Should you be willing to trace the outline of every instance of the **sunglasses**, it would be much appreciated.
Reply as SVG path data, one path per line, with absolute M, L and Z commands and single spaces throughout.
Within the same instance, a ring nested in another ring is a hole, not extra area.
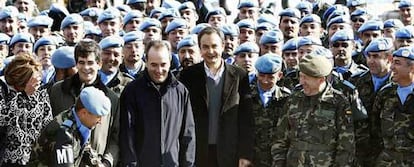
M 340 43 L 336 42 L 335 44 L 334 42 L 332 46 L 336 48 L 341 47 L 347 48 L 350 44 L 346 43 Z
M 356 21 L 364 23 L 365 21 L 366 20 L 362 18 L 358 18 L 354 17 L 355 18 L 351 18 L 352 23 L 353 22 L 358 22 Z

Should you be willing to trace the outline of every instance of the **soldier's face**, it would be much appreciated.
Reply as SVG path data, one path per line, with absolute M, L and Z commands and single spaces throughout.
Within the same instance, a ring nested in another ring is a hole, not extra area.
M 395 35 L 396 29 L 394 28 L 384 28 L 384 32 L 383 36 L 389 38 L 393 39 L 394 42 L 395 39 Z
M 268 74 L 258 73 L 257 76 L 257 81 L 259 86 L 265 91 L 271 90 L 276 84 L 279 80 L 283 74 L 279 71 L 279 72 L 272 74 Z
M 299 78 L 299 83 L 302 85 L 304 93 L 307 96 L 311 96 L 315 95 L 319 93 L 321 84 L 325 81 L 324 80 L 323 78 L 317 78 L 310 76 L 307 75 L 301 72 L 300 71 Z
M 178 48 L 177 47 L 178 42 L 184 38 L 188 33 L 188 29 L 184 28 L 178 28 L 174 30 L 172 30 L 172 31 L 168 33 L 168 40 L 170 43 L 172 48 Z M 174 50 L 176 49 L 172 49 Z
M 196 24 L 197 19 L 198 21 L 198 16 L 196 12 L 192 9 L 184 9 L 180 11 L 182 18 L 184 19 L 189 23 L 190 27 L 194 27 Z
M 5 18 L 1 20 L 0 21 L 0 32 L 4 33 L 10 36 L 14 36 L 12 35 L 17 32 L 18 25 L 17 24 L 17 20 L 14 16 L 14 18 L 8 17 L 6 18 Z
M 29 28 L 29 33 L 33 35 L 36 41 L 42 37 L 45 36 L 49 35 L 50 31 L 48 27 L 44 26 L 35 26 L 37 27 L 33 27 Z
M 253 29 L 247 28 L 240 28 L 240 32 L 239 36 L 240 44 L 244 43 L 245 42 L 255 42 L 255 31 Z
M 387 52 L 369 52 L 366 58 L 367 64 L 371 73 L 372 74 L 378 77 L 382 77 L 386 75 L 390 70 L 391 60 L 392 62 L 392 56 L 391 54 L 387 54 Z
M 210 24 L 212 26 L 217 28 L 225 24 L 226 20 L 225 16 L 221 15 L 213 15 L 211 16 L 210 16 L 208 20 L 208 24 Z
M 299 32 L 299 22 L 298 18 L 283 16 L 282 17 L 279 24 L 280 30 L 283 32 L 285 39 L 291 39 L 289 38 L 297 37 Z
M 227 35 L 226 34 L 225 39 L 224 46 L 225 44 L 224 52 L 229 54 L 232 55 L 236 47 L 237 48 L 239 44 L 239 38 L 235 36 Z
M 198 46 L 186 46 L 181 48 L 180 48 L 178 52 L 179 57 L 181 65 L 185 68 L 186 67 L 191 66 L 198 63 L 202 60 Z
M 76 43 L 80 41 L 84 36 L 84 27 L 80 24 L 73 24 L 75 25 L 70 25 L 64 28 L 63 30 L 63 34 L 66 41 L 67 42 L 72 43 Z
M 363 42 L 364 46 L 368 46 L 369 43 L 373 40 L 377 38 L 383 37 L 382 36 L 381 30 L 369 31 L 370 30 L 363 32 L 361 36 L 361 38 Z
M 401 17 L 401 21 L 405 24 L 403 25 L 407 25 L 411 24 L 412 18 L 412 13 L 414 12 L 413 7 L 402 7 L 404 8 L 400 8 L 399 12 Z
M 44 67 L 48 67 L 52 66 L 51 59 L 51 57 L 53 53 L 56 49 L 56 45 L 42 45 L 44 46 L 40 46 L 37 51 L 36 56 L 39 62 L 41 62 L 42 66 Z
M 300 30 L 299 32 L 300 36 L 311 36 L 316 38 L 320 38 L 321 37 L 322 29 L 320 23 L 312 22 L 310 23 L 304 23 L 300 26 Z
M 298 54 L 297 50 L 292 50 L 294 51 L 284 51 L 283 54 L 283 58 L 287 68 L 290 69 L 296 68 L 298 64 L 299 60 L 298 58 Z
M 79 118 L 83 125 L 84 125 L 90 129 L 93 129 L 96 125 L 101 123 L 102 116 L 98 116 L 93 114 L 86 110 L 86 108 L 82 108 L 78 113 Z
M 298 48 L 298 59 L 301 60 L 302 58 L 303 57 L 307 54 L 311 53 L 314 49 L 313 45 L 305 45 Z
M 245 19 L 250 19 L 257 20 L 258 16 L 258 8 L 254 7 L 242 7 L 244 8 L 240 8 L 239 13 L 239 18 L 240 20 Z
M 350 41 L 336 41 L 329 46 L 331 47 L 330 50 L 331 50 L 335 60 L 335 65 L 346 64 L 347 66 L 349 62 L 350 63 L 352 59 L 352 51 L 354 48 L 354 43 Z
M 397 38 L 396 40 L 395 38 L 394 44 L 396 49 L 398 49 L 402 47 L 409 46 L 413 46 L 414 44 L 414 38 L 404 39 L 406 38 Z
M 15 56 L 16 55 L 21 52 L 25 53 L 29 53 L 29 55 L 32 51 L 33 44 L 28 42 L 16 42 L 18 43 L 14 44 L 12 52 Z
M 126 43 L 124 47 L 123 46 L 124 61 L 125 63 L 130 64 L 134 64 L 140 61 L 141 61 L 142 55 L 143 55 L 144 45 L 142 41 L 134 41 Z
M 145 35 L 144 40 L 144 41 L 148 41 L 157 40 L 161 39 L 161 29 L 154 26 L 151 26 L 144 30 Z
M 118 18 L 114 18 L 116 19 L 106 20 L 104 21 L 99 24 L 99 27 L 102 32 L 102 36 L 105 37 L 113 35 L 118 35 L 118 33 L 121 27 L 120 24 L 120 19 Z
M 102 72 L 106 73 L 107 74 L 113 74 L 118 72 L 119 66 L 122 62 L 123 56 L 121 47 L 113 47 L 109 48 L 102 50 L 101 56 L 102 62 L 102 69 L 101 67 Z
M 280 42 L 276 43 L 261 44 L 260 47 L 260 55 L 263 55 L 267 53 L 274 53 L 281 56 L 282 52 L 283 41 Z
M 243 52 L 241 53 L 240 53 L 236 56 L 235 63 L 239 66 L 246 70 L 247 72 L 251 72 L 255 71 L 255 67 L 254 66 L 258 57 L 259 57 L 258 53 L 251 53 Z
M 406 58 L 400 57 L 393 57 L 392 64 L 391 63 L 392 77 L 393 75 L 392 80 L 400 85 L 405 86 L 407 86 L 411 84 L 414 76 L 414 66 L 413 61 Z
M 142 21 L 142 18 L 133 18 L 135 19 L 131 19 L 124 27 L 125 32 L 127 32 L 139 30 L 139 27 Z

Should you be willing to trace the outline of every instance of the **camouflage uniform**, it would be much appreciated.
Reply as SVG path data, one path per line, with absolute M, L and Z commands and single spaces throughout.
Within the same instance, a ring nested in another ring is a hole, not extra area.
M 326 88 L 320 94 L 313 96 L 305 96 L 302 90 L 294 92 L 288 99 L 284 107 L 283 113 L 278 121 L 274 144 L 271 149 L 273 158 L 273 166 L 290 166 L 294 167 L 303 166 L 352 166 L 354 162 L 354 133 L 350 105 L 342 93 L 332 88 L 331 84 L 327 84 Z
M 361 64 L 358 64 L 354 62 L 352 62 L 348 71 L 342 74 L 344 80 L 348 80 L 353 76 L 361 75 L 363 73 L 369 70 L 367 67 Z
M 373 113 L 380 113 L 380 123 L 381 131 L 377 131 L 382 137 L 383 144 L 384 148 L 378 157 L 376 166 L 385 167 L 404 166 L 414 166 L 414 96 L 413 91 L 409 94 L 403 106 L 398 96 L 397 91 L 398 84 L 390 83 L 383 87 L 376 98 L 373 108 Z
M 82 138 L 77 126 L 75 119 L 73 115 L 72 108 L 63 112 L 56 116 L 52 122 L 43 130 L 41 135 L 33 146 L 33 150 L 30 159 L 29 166 L 33 167 L 54 166 L 92 166 L 96 165 L 100 163 L 100 159 L 96 151 L 95 152 L 87 142 L 83 147 L 81 143 Z
M 276 84 L 282 87 L 285 87 L 291 90 L 295 90 L 294 89 L 299 83 L 299 70 L 297 69 L 295 70 L 293 70 L 288 73 L 284 73 L 284 74 L 283 78 Z
M 286 88 L 282 87 L 277 87 L 266 107 L 263 106 L 263 102 L 261 100 L 257 85 L 251 86 L 252 92 L 252 103 L 254 123 L 255 142 L 254 149 L 254 157 L 253 162 L 255 166 L 266 167 L 270 167 L 272 164 L 271 150 L 270 149 L 272 145 L 272 139 L 275 137 L 277 120 L 279 119 L 280 114 L 288 96 L 290 95 L 290 91 Z
M 351 82 L 355 84 L 359 92 L 359 96 L 363 104 L 367 111 L 368 117 L 360 121 L 355 121 L 355 126 L 356 134 L 355 132 L 356 142 L 356 155 L 358 159 L 362 166 L 370 167 L 375 166 L 375 162 L 378 155 L 382 149 L 381 138 L 376 132 L 380 132 L 379 120 L 380 122 L 380 118 L 379 112 L 374 113 L 372 110 L 375 98 L 377 94 L 374 90 L 374 86 L 370 72 L 366 72 L 358 76 L 351 78 Z M 389 78 L 381 87 L 391 82 Z

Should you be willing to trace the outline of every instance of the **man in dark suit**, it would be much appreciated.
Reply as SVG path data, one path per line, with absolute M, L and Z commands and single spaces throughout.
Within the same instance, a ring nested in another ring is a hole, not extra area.
M 221 56 L 224 49 L 224 36 L 222 32 L 216 28 L 211 27 L 207 27 L 198 34 L 198 41 L 201 55 L 205 61 L 188 68 L 182 71 L 180 77 L 181 81 L 186 85 L 190 93 L 191 100 L 196 127 L 196 166 L 201 167 L 226 167 L 247 166 L 251 165 L 251 155 L 253 151 L 253 140 L 250 91 L 248 83 L 248 76 L 246 72 L 240 68 L 232 65 L 226 64 Z

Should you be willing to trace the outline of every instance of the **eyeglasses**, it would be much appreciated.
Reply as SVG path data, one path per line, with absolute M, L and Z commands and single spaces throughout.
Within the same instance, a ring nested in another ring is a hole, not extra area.
M 332 46 L 336 48 L 341 47 L 347 48 L 349 45 L 348 43 L 342 43 L 336 42 L 335 44 L 334 42 Z
M 355 18 L 351 18 L 352 23 L 353 22 L 358 22 L 356 21 L 364 23 L 365 21 L 365 19 L 361 18 L 353 17 Z

